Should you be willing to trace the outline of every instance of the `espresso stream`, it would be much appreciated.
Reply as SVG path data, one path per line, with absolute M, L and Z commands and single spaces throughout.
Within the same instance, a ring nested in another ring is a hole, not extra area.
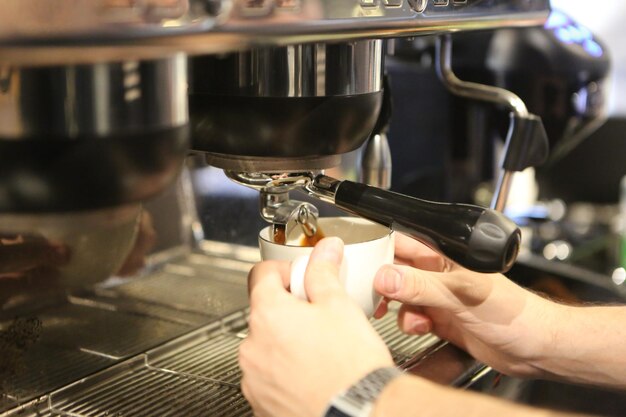
M 313 247 L 321 240 L 325 237 L 324 233 L 318 225 L 316 233 L 310 237 L 305 235 L 302 237 L 298 243 L 298 246 L 303 247 Z M 274 229 L 273 242 L 278 244 L 285 245 L 286 243 L 285 229 L 282 227 L 275 227 Z

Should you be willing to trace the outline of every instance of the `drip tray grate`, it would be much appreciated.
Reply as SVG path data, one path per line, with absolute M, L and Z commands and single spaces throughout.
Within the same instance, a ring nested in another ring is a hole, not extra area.
M 247 283 L 247 274 L 253 264 L 237 261 L 221 259 L 204 255 L 192 254 L 182 260 L 166 264 L 161 271 L 144 278 L 111 288 L 98 290 L 99 295 L 116 299 L 124 299 L 168 307 L 178 312 L 182 312 L 222 317 L 245 308 L 248 304 Z
M 237 357 L 240 343 L 246 336 L 246 311 L 240 311 L 220 321 L 193 332 L 164 345 L 51 394 L 48 400 L 47 415 L 82 417 L 102 416 L 139 417 L 156 415 L 163 416 L 252 416 L 251 409 L 239 389 L 240 373 Z M 384 319 L 374 322 L 375 327 L 389 345 L 398 366 L 402 367 L 415 363 L 416 359 L 423 357 L 438 343 L 438 339 L 432 336 L 419 337 L 403 335 L 396 326 L 396 315 L 390 313 Z M 23 410 L 23 414 L 7 414 L 7 416 L 32 415 Z
M 241 377 L 241 373 L 238 367 L 238 350 L 242 337 L 227 333 L 210 338 L 197 340 L 196 342 L 162 357 L 158 357 L 149 362 L 154 366 L 182 374 L 190 374 L 211 379 L 227 384 L 238 386 Z
M 34 349 L 31 360 L 27 361 L 32 372 L 22 373 L 23 380 L 15 381 L 11 396 L 3 398 L 0 407 L 5 409 L 15 402 L 34 401 L 5 412 L 0 417 L 70 416 L 74 417 L 111 416 L 252 416 L 251 409 L 239 389 L 241 374 L 238 364 L 238 349 L 247 332 L 247 303 L 246 278 L 251 263 L 214 257 L 207 254 L 193 254 L 183 259 L 169 263 L 161 270 L 148 276 L 113 287 L 101 288 L 95 296 L 70 297 L 69 304 L 47 310 L 40 317 L 42 322 L 41 351 Z M 403 335 L 397 327 L 394 308 L 383 320 L 373 321 L 373 325 L 387 343 L 397 366 L 408 369 L 438 347 L 439 340 L 432 336 L 419 337 Z
M 418 337 L 404 334 L 399 329 L 397 325 L 397 306 L 390 306 L 390 311 L 382 320 L 373 320 L 372 323 L 374 327 L 381 336 L 389 348 L 396 365 L 402 368 L 408 368 L 413 365 L 420 359 L 440 344 L 440 339 L 435 336 L 430 334 Z
M 140 417 L 157 415 L 162 416 L 243 416 L 250 415 L 250 408 L 237 387 L 233 387 L 196 377 L 178 374 L 152 367 L 145 362 L 136 365 L 130 370 L 92 385 L 87 384 L 83 387 L 71 387 L 65 394 L 61 392 L 51 397 L 51 412 L 76 416 L 134 416 Z

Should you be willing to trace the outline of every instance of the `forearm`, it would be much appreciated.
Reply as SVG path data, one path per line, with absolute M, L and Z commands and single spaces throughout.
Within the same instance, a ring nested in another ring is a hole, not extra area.
M 372 417 L 457 417 L 461 414 L 465 417 L 502 416 L 513 417 L 561 417 L 574 416 L 571 414 L 563 414 L 545 410 L 534 409 L 483 395 L 453 389 L 437 385 L 413 376 L 403 376 L 390 383 L 381 394 L 372 413 Z
M 626 389 L 626 307 L 582 307 L 560 306 L 559 311 L 560 319 L 555 322 L 555 328 L 552 335 L 552 339 L 542 355 L 532 364 L 538 371 L 540 375 L 553 379 L 562 379 L 574 382 Z

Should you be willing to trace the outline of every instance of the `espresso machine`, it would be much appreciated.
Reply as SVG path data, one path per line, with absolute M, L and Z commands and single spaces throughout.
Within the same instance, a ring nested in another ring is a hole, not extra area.
M 239 389 L 238 345 L 246 336 L 247 293 L 246 274 L 258 257 L 258 249 L 204 239 L 194 201 L 193 168 L 205 163 L 223 170 L 235 183 L 258 191 L 261 217 L 288 241 L 317 231 L 317 200 L 391 227 L 422 241 L 455 262 L 478 271 L 507 271 L 516 260 L 521 232 L 502 214 L 514 173 L 543 162 L 547 155 L 547 138 L 540 118 L 530 113 L 520 98 L 505 89 L 460 80 L 452 70 L 453 32 L 542 25 L 549 14 L 549 0 L 81 0 L 9 0 L 0 16 L 0 349 L 0 416 L 185 415 L 251 416 L 251 411 Z M 424 201 L 385 190 L 385 132 L 389 95 L 384 78 L 384 60 L 393 38 L 437 35 L 437 68 L 441 82 L 455 95 L 496 105 L 510 113 L 506 146 L 491 208 Z M 417 338 L 400 335 L 392 315 L 374 324 L 387 343 L 399 367 L 448 385 L 469 386 L 489 370 L 432 335 Z M 341 163 L 341 155 L 367 146 L 365 165 L 376 167 L 371 185 L 334 178 L 324 171 Z M 121 268 L 144 239 L 146 210 L 152 213 L 153 224 L 165 239 L 131 278 L 118 277 Z M 292 199 L 293 190 L 309 195 L 307 202 Z

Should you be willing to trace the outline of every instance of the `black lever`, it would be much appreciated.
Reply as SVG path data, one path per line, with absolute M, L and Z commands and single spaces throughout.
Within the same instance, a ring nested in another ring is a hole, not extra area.
M 466 204 L 452 204 L 431 202 L 349 181 L 339 181 L 320 175 L 308 189 L 312 194 L 333 200 L 336 206 L 354 214 L 384 225 L 419 240 L 453 261 L 469 269 L 480 272 L 506 272 L 511 268 L 518 254 L 521 238 L 521 233 L 516 224 L 501 213 L 494 210 Z

